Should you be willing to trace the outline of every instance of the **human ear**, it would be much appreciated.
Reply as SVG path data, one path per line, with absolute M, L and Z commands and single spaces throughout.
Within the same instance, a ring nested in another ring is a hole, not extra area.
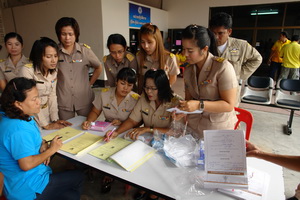
M 15 101 L 14 104 L 16 107 L 22 110 L 22 103 L 18 101 Z

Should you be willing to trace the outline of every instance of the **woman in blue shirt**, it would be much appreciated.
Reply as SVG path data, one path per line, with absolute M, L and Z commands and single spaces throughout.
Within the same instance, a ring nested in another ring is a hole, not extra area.
M 24 78 L 13 78 L 7 85 L 0 99 L 1 106 L 0 117 L 0 170 L 4 175 L 4 193 L 7 199 L 20 199 L 24 200 L 41 199 L 76 199 L 80 200 L 80 192 L 83 179 L 82 173 L 77 171 L 72 171 L 55 174 L 52 174 L 52 170 L 48 165 L 52 155 L 57 152 L 62 145 L 62 141 L 56 136 L 49 145 L 41 138 L 39 129 L 32 116 L 40 111 L 40 101 L 35 80 Z

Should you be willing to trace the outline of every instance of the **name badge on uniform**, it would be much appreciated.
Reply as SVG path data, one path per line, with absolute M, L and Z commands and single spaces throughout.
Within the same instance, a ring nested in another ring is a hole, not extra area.
M 169 120 L 171 118 L 168 116 L 159 116 L 159 119 L 162 120 Z
M 124 109 L 122 109 L 122 112 L 130 112 L 130 110 Z
M 8 73 L 13 71 L 12 70 L 5 70 L 4 73 Z
M 144 69 L 147 69 L 147 66 L 143 66 Z
M 234 48 L 230 50 L 231 53 L 235 53 L 238 52 L 239 49 L 235 48 Z
M 64 62 L 64 60 L 58 60 L 58 62 Z
M 44 84 L 44 82 L 42 81 L 36 81 L 36 83 L 40 84 Z
M 103 108 L 107 109 L 111 109 L 110 108 L 109 106 L 103 106 Z
M 141 111 L 143 114 L 148 115 L 149 115 L 148 111 L 149 113 L 149 109 L 145 109 L 144 112 L 142 109 Z
M 82 59 L 77 59 L 79 60 L 72 60 L 73 63 L 81 63 L 82 61 Z

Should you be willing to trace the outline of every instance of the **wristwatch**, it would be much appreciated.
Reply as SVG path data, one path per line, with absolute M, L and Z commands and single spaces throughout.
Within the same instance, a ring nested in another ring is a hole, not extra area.
M 199 109 L 197 110 L 201 111 L 204 111 L 204 101 L 202 100 L 200 100 Z

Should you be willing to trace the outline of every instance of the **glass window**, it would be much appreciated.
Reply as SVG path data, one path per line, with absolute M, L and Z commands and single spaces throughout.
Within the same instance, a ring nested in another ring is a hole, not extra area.
M 288 3 L 287 6 L 287 11 L 286 13 L 285 24 L 283 25 L 288 26 L 300 26 L 300 4 L 299 2 L 297 3 Z
M 283 17 L 284 13 L 285 4 L 274 4 L 270 5 L 262 6 L 257 6 L 255 10 L 256 10 L 258 19 L 257 20 L 257 26 L 260 27 L 267 27 L 282 26 Z M 267 14 L 269 13 L 278 13 L 276 14 Z
M 255 25 L 255 18 L 257 17 L 250 15 L 252 9 L 253 11 L 254 7 L 255 6 L 235 6 L 237 7 L 233 7 L 233 27 L 254 27 Z

